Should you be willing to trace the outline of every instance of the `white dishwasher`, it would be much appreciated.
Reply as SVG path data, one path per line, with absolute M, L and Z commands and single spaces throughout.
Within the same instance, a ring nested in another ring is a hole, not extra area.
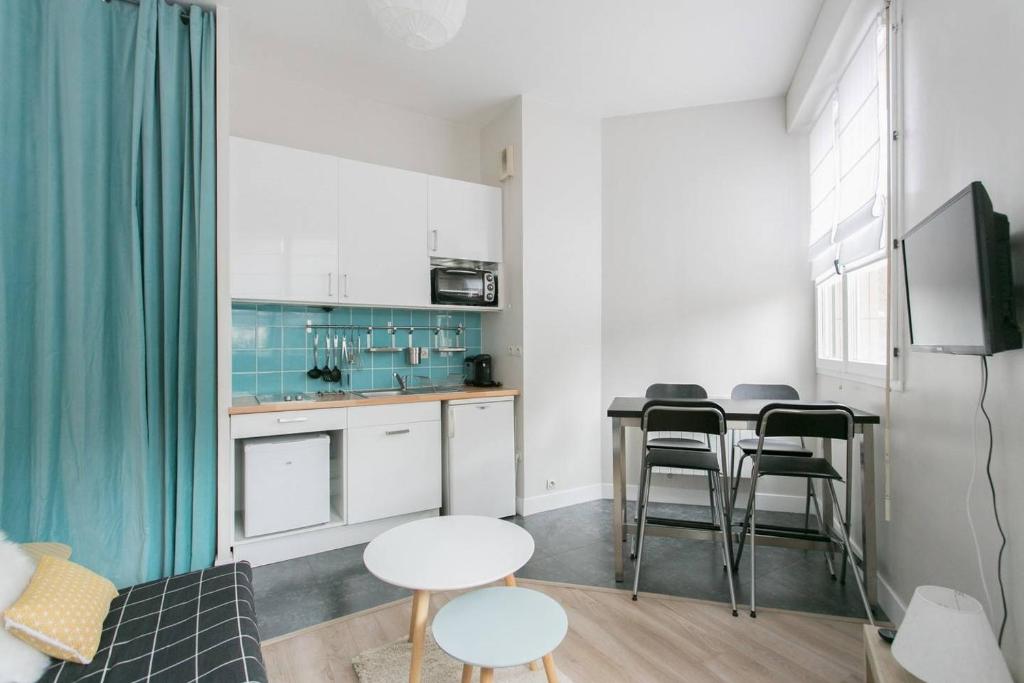
M 324 433 L 247 439 L 244 444 L 244 535 L 250 537 L 324 523 L 330 521 L 330 437 Z
M 463 514 L 496 517 L 507 517 L 515 514 L 515 496 L 516 478 L 514 434 L 514 397 L 450 400 L 443 414 L 443 505 L 445 514 Z

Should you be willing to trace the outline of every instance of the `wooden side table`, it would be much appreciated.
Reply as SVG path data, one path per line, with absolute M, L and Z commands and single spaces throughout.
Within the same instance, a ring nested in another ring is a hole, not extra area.
M 399 526 L 383 533 L 371 541 L 364 552 L 364 563 L 370 573 L 385 582 L 414 591 L 410 628 L 412 647 L 409 675 L 409 683 L 420 683 L 431 592 L 464 590 L 503 580 L 509 586 L 515 586 L 514 574 L 530 559 L 534 551 L 534 540 L 523 528 L 504 520 L 486 517 L 456 515 L 422 519 Z
M 440 609 L 433 622 L 433 634 L 439 648 L 464 664 L 462 683 L 471 683 L 474 667 L 480 667 L 480 683 L 493 683 L 495 669 L 514 667 L 542 660 L 548 683 L 559 683 L 552 654 L 567 634 L 568 622 L 565 610 L 554 600 L 541 592 L 515 587 L 491 587 L 463 594 L 453 599 Z
M 865 657 L 865 683 L 921 683 L 920 679 L 907 671 L 896 661 L 891 652 L 891 645 L 880 638 L 877 632 L 877 627 L 865 624 L 863 630 L 863 637 Z

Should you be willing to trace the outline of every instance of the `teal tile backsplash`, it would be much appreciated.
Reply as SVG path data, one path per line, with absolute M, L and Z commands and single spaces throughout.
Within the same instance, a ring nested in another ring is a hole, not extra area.
M 307 377 L 306 371 L 312 367 L 312 335 L 306 335 L 307 320 L 317 324 L 361 325 L 385 327 L 392 322 L 396 327 L 437 325 L 439 316 L 451 316 L 451 325 L 465 324 L 464 343 L 468 351 L 443 355 L 434 350 L 433 333 L 429 330 L 415 330 L 413 340 L 414 345 L 431 347 L 430 357 L 416 366 L 408 366 L 405 353 L 360 353 L 358 363 L 346 373 L 340 388 L 354 391 L 395 387 L 394 372 L 410 376 L 410 387 L 424 383 L 416 376 L 426 376 L 435 384 L 461 381 L 464 356 L 480 353 L 482 344 L 481 314 L 476 312 L 420 310 L 393 308 L 360 308 L 338 307 L 328 311 L 322 308 L 294 305 L 234 303 L 232 307 L 232 390 L 234 395 L 277 394 L 337 390 L 340 384 Z M 389 346 L 390 339 L 386 330 L 374 330 L 374 346 Z M 408 345 L 407 331 L 400 331 L 395 338 L 395 345 L 403 348 Z M 324 364 L 322 335 L 318 363 Z M 365 331 L 361 335 L 365 347 Z

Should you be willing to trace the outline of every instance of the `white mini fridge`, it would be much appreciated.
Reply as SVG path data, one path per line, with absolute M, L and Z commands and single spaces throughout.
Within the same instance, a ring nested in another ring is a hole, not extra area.
M 443 509 L 445 514 L 476 515 L 495 517 L 507 517 L 515 514 L 516 475 L 513 397 L 450 400 L 443 414 Z
M 330 521 L 330 437 L 324 433 L 247 439 L 244 444 L 244 478 L 243 503 L 244 535 L 250 537 L 284 531 L 324 523 Z

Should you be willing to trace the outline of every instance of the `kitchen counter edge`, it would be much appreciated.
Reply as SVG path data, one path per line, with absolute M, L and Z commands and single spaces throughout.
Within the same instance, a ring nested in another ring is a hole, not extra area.
M 493 398 L 520 395 L 520 389 L 499 387 L 500 388 L 470 388 L 460 391 L 444 391 L 418 394 L 345 399 L 326 401 L 311 400 L 260 404 L 256 403 L 231 406 L 228 410 L 228 415 L 237 415 L 317 409 L 343 408 L 425 402 L 462 400 L 478 398 Z

